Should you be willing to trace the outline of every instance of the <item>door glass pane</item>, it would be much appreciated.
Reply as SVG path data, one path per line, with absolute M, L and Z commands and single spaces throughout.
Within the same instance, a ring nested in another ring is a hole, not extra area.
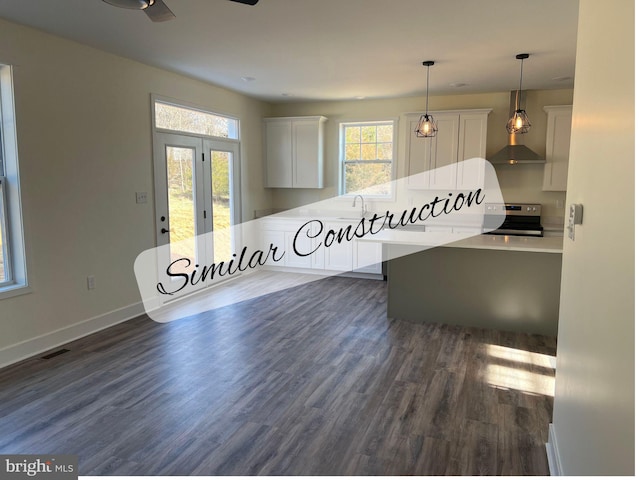
M 193 181 L 193 170 L 195 151 L 190 148 L 167 146 L 166 151 L 169 223 L 170 229 L 169 237 L 171 256 L 171 261 L 181 258 L 189 258 L 194 265 L 196 259 L 195 248 L 196 225 L 195 220 L 195 203 Z M 179 262 L 178 265 L 182 266 L 187 262 Z M 194 239 L 191 243 L 186 239 Z
M 210 150 L 211 164 L 212 200 L 214 243 L 214 262 L 227 261 L 231 258 L 232 252 L 232 240 L 230 227 L 232 223 L 232 211 L 230 201 L 231 196 L 232 174 L 232 152 Z

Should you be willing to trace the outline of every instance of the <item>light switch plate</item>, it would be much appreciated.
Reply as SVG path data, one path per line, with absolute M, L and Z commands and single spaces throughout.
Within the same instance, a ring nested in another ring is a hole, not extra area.
M 574 225 L 578 225 L 582 224 L 583 208 L 582 204 L 571 204 L 569 213 L 570 223 Z
M 579 225 L 582 224 L 583 210 L 583 206 L 580 204 L 571 204 L 569 207 L 569 212 L 568 223 L 567 227 L 569 239 L 575 240 L 575 225 Z

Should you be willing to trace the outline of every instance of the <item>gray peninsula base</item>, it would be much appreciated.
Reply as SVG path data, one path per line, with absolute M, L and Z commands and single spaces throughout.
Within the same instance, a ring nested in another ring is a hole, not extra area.
M 494 329 L 508 331 L 557 336 L 562 254 L 552 253 L 491 250 L 447 247 L 438 247 L 392 259 L 387 262 L 386 269 L 388 284 L 388 316 L 391 318 Z M 384 245 L 388 249 L 402 249 L 400 245 Z

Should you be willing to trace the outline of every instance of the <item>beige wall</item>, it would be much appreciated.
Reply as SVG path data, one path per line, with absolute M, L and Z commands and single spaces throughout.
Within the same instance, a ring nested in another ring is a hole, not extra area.
M 634 4 L 632 0 L 605 2 L 597 0 L 580 0 L 575 89 L 567 203 L 582 203 L 584 207 L 584 225 L 576 227 L 576 241 L 565 238 L 562 273 L 555 404 L 553 421 L 560 461 L 564 475 L 634 475 L 634 129 Z
M 365 120 L 384 118 L 397 118 L 399 122 L 398 151 L 398 173 L 406 175 L 408 170 L 404 160 L 406 145 L 407 120 L 404 113 L 421 112 L 424 108 L 424 97 L 331 102 L 284 103 L 272 106 L 271 116 L 324 115 L 329 118 L 326 126 L 325 169 L 326 188 L 321 190 L 297 189 L 274 189 L 274 206 L 278 208 L 291 208 L 335 196 L 338 192 L 338 130 L 340 121 Z M 543 164 L 532 165 L 500 166 L 496 168 L 505 200 L 543 204 L 543 211 L 546 219 L 562 219 L 565 209 L 557 206 L 557 202 L 564 202 L 565 192 L 545 192 L 541 191 L 543 176 Z M 508 140 L 505 125 L 509 115 L 510 92 L 439 96 L 430 96 L 430 110 L 492 108 L 488 123 L 487 156 L 491 156 L 505 146 Z M 542 108 L 547 105 L 566 105 L 572 103 L 572 89 L 528 91 L 526 105 L 533 127 L 529 133 L 521 137 L 522 142 L 541 155 L 546 153 L 546 114 Z
M 243 219 L 253 218 L 253 211 L 271 206 L 271 192 L 262 188 L 262 139 L 252 133 L 261 130 L 261 119 L 265 114 L 267 105 L 227 90 L 112 55 L 28 28 L 0 20 L 0 61 L 14 65 L 15 96 L 25 232 L 27 244 L 28 272 L 33 293 L 0 301 L 0 349 L 140 301 L 133 271 L 134 260 L 140 252 L 155 245 L 150 94 L 154 93 L 199 105 L 241 118 L 242 164 Z M 135 204 L 135 191 L 149 192 L 149 204 Z M 86 276 L 95 274 L 96 290 L 87 291 Z

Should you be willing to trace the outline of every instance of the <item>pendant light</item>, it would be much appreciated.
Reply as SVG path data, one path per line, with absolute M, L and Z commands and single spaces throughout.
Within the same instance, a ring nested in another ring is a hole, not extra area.
M 519 59 L 521 63 L 520 80 L 519 89 L 516 93 L 515 109 L 506 126 L 508 133 L 513 134 L 523 134 L 528 132 L 531 127 L 531 124 L 525 110 L 520 108 L 520 100 L 522 89 L 523 65 L 523 60 L 529 58 L 529 54 L 525 53 L 517 54 L 515 59 Z
M 434 65 L 435 61 L 424 61 L 422 65 L 427 67 L 426 80 L 426 99 L 425 114 L 421 116 L 415 132 L 418 137 L 435 137 L 437 133 L 437 125 L 432 115 L 429 115 L 428 110 L 429 86 L 429 70 L 430 66 Z

